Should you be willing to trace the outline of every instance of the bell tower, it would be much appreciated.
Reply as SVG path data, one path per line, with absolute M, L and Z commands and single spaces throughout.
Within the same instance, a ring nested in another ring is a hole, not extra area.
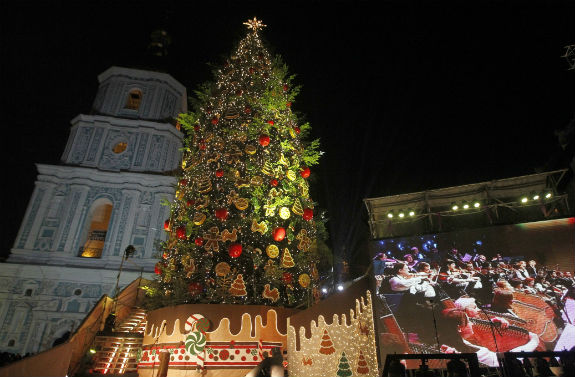
M 131 245 L 136 251 L 124 264 L 119 286 L 125 286 L 142 274 L 149 277 L 154 271 L 156 245 L 165 239 L 163 224 L 170 209 L 162 204 L 172 200 L 176 181 L 172 174 L 180 164 L 183 135 L 174 122 L 178 114 L 187 111 L 186 88 L 167 73 L 119 67 L 111 67 L 98 76 L 99 86 L 90 114 L 79 114 L 73 119 L 69 138 L 59 165 L 36 164 L 38 174 L 33 193 L 9 257 L 0 272 L 0 350 L 15 353 L 35 353 L 51 347 L 54 341 L 76 328 L 103 293 L 113 296 L 116 279 L 125 249 Z

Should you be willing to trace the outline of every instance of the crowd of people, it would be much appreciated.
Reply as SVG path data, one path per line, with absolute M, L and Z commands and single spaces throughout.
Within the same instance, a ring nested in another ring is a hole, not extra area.
M 573 349 L 575 345 L 575 281 L 571 272 L 542 267 L 534 260 L 513 259 L 496 254 L 491 257 L 480 254 L 462 254 L 454 248 L 443 254 L 435 250 L 424 256 L 415 246 L 401 258 L 393 258 L 388 254 L 380 253 L 374 258 L 373 266 L 379 292 L 378 297 L 393 314 L 402 334 L 380 337 L 383 341 L 383 348 L 397 351 L 398 338 L 409 346 L 413 354 L 424 348 L 430 353 L 476 353 L 481 364 L 491 367 L 499 366 L 497 352 L 511 352 Z M 390 332 L 383 323 L 379 332 Z

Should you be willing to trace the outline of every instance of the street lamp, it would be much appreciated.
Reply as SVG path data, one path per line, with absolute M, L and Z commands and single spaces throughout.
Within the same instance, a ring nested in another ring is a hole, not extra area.
M 119 292 L 119 281 L 123 267 L 124 261 L 135 254 L 136 250 L 133 245 L 128 245 L 124 251 L 118 273 L 115 287 L 114 300 L 114 305 L 112 310 L 106 319 L 105 324 L 105 330 L 112 330 L 115 324 L 117 304 L 117 300 Z

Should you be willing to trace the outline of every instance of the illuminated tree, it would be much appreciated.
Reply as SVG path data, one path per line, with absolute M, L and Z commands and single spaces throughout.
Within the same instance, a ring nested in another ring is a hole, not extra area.
M 162 305 L 190 302 L 269 304 L 284 306 L 296 306 L 309 300 L 311 291 L 317 283 L 317 254 L 312 246 L 318 230 L 317 209 L 309 194 L 310 167 L 317 163 L 320 156 L 318 140 L 305 142 L 311 128 L 308 123 L 300 124 L 290 107 L 299 89 L 291 86 L 293 76 L 288 76 L 287 68 L 279 58 L 273 58 L 261 41 L 260 34 L 263 24 L 255 18 L 245 23 L 250 30 L 223 66 L 215 71 L 215 82 L 206 84 L 196 93 L 198 98 L 193 112 L 180 116 L 179 121 L 187 135 L 181 175 L 174 200 L 171 204 L 171 215 L 164 225 L 170 236 L 163 249 L 162 259 L 157 266 L 158 279 L 148 287 L 148 292 Z
M 338 377 L 348 377 L 353 375 L 349 362 L 344 352 L 343 351 L 339 360 L 338 369 L 336 373 Z

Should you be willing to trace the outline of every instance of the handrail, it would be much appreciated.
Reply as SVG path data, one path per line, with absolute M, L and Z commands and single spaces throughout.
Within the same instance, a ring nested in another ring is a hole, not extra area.
M 105 321 L 113 307 L 114 299 L 104 294 L 84 319 L 80 325 L 67 341 L 57 346 L 15 362 L 0 368 L 0 377 L 15 377 L 35 375 L 53 376 L 74 375 L 81 366 L 83 358 L 92 344 L 97 333 L 104 329 Z M 116 310 L 117 323 L 127 317 L 132 307 L 140 305 L 144 295 L 140 293 L 140 288 L 147 280 L 140 277 L 128 285 L 118 294 Z M 46 360 L 60 360 L 60 363 L 46 363 Z M 70 362 L 65 362 L 66 358 Z

